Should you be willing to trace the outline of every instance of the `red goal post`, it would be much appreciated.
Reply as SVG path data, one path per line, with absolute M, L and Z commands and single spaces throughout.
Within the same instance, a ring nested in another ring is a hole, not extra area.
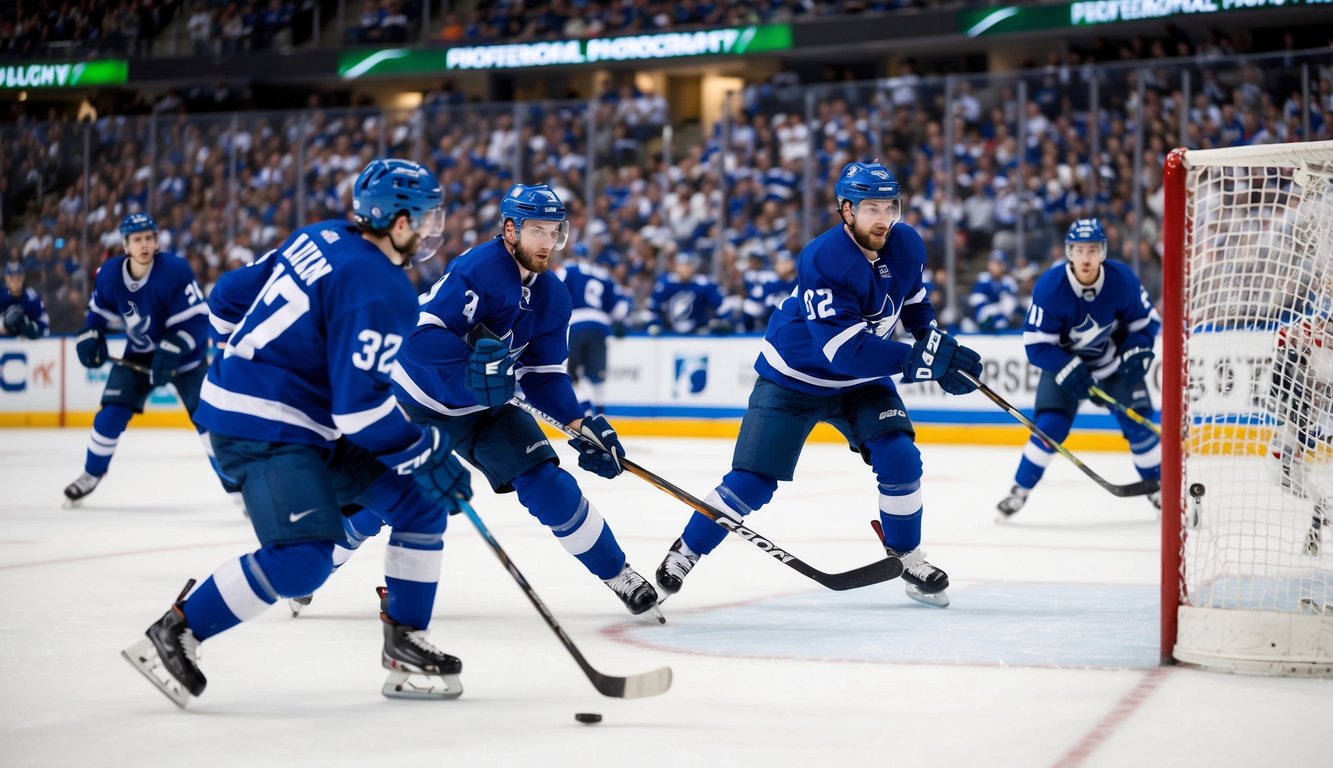
M 1161 661 L 1241 673 L 1333 676 L 1333 526 L 1311 526 L 1333 497 L 1333 459 L 1323 429 L 1333 430 L 1333 379 L 1327 357 L 1292 356 L 1289 367 L 1273 367 L 1288 356 L 1278 342 L 1294 324 L 1333 333 L 1327 312 L 1333 301 L 1333 141 L 1205 150 L 1175 149 L 1164 167 L 1163 284 Z M 1317 555 L 1306 550 L 1312 529 L 1316 542 Z M 1333 354 L 1321 340 L 1315 352 Z M 1298 446 L 1284 455 L 1278 445 Z

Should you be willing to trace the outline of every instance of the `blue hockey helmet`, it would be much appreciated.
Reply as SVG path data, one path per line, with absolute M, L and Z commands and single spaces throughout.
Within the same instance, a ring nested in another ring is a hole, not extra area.
M 127 240 L 131 234 L 139 232 L 151 231 L 156 233 L 158 228 L 153 218 L 149 215 L 145 213 L 130 213 L 123 217 L 119 226 L 119 231 L 123 240 Z
M 1101 246 L 1102 257 L 1104 258 L 1106 254 L 1107 235 L 1099 220 L 1095 218 L 1086 218 L 1074 221 L 1067 232 L 1065 239 L 1066 257 L 1069 258 L 1071 246 L 1082 243 L 1097 244 Z
M 25 275 L 25 271 L 22 265 L 19 261 L 11 261 L 6 263 L 4 270 L 4 278 L 17 277 L 21 277 Z
M 353 215 L 358 224 L 371 230 L 387 230 L 399 215 L 406 215 L 412 230 L 420 234 L 422 241 L 412 260 L 422 261 L 431 257 L 442 242 L 444 230 L 444 196 L 440 183 L 434 174 L 422 165 L 411 161 L 395 159 L 375 159 L 370 162 L 356 179 L 353 188 Z
M 586 243 L 581 242 L 575 244 L 572 248 L 572 253 L 575 258 L 585 260 L 589 258 L 589 249 Z
M 834 190 L 840 215 L 844 201 L 851 201 L 854 214 L 863 200 L 884 200 L 893 202 L 891 226 L 901 219 L 901 209 L 900 188 L 893 174 L 884 166 L 877 161 L 867 163 L 853 162 L 847 164 L 841 171 Z
M 527 185 L 523 184 L 515 184 L 506 193 L 499 204 L 500 216 L 500 225 L 502 232 L 506 221 L 513 220 L 521 238 L 523 221 L 530 219 L 535 220 L 559 222 L 553 250 L 562 250 L 568 241 L 568 224 L 565 207 L 553 190 L 546 184 Z

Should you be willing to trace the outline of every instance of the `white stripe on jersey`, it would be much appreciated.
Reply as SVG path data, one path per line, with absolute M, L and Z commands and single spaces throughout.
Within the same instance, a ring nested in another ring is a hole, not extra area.
M 1029 345 L 1039 343 L 1045 343 L 1058 344 L 1060 340 L 1059 334 L 1054 334 L 1032 331 L 1025 331 L 1022 336 L 1024 345 Z
M 406 391 L 416 403 L 438 413 L 453 416 L 465 415 L 486 410 L 488 406 L 480 405 L 466 406 L 458 408 L 450 408 L 430 397 L 415 383 L 401 366 L 395 360 L 391 374 L 392 380 Z
M 166 321 L 164 328 L 169 328 L 179 323 L 196 315 L 209 313 L 208 304 L 201 302 L 169 317 Z
M 864 323 L 860 323 L 847 328 L 829 340 L 824 346 L 822 350 L 825 357 L 831 362 L 839 349 L 854 337 L 858 333 L 864 331 L 866 327 Z
M 223 319 L 217 315 L 210 314 L 210 323 L 215 332 L 222 336 L 229 337 L 237 325 Z
M 1148 316 L 1139 319 L 1132 322 L 1128 325 L 1128 330 L 1132 332 L 1141 330 L 1155 320 L 1156 313 L 1154 309 Z
M 305 413 L 289 405 L 279 402 L 226 390 L 206 379 L 201 387 L 200 398 L 217 409 L 251 416 L 304 428 L 329 441 L 337 440 L 341 433 L 335 428 L 321 424 Z
M 418 319 L 417 326 L 433 325 L 443 328 L 447 328 L 442 319 L 435 315 L 425 312 L 420 312 Z
M 915 295 L 903 302 L 903 306 L 920 303 L 927 298 L 927 292 L 923 286 Z
M 330 414 L 335 426 L 347 435 L 359 432 L 376 423 L 397 409 L 397 403 L 393 397 L 389 397 L 381 404 L 373 408 L 349 414 Z
M 599 309 L 588 307 L 573 309 L 571 313 L 570 324 L 582 322 L 594 322 L 606 325 L 611 325 L 611 318 L 606 312 Z
M 123 324 L 123 318 L 91 302 L 90 301 L 89 308 L 112 324 Z
M 555 365 L 529 366 L 520 367 L 516 369 L 516 380 L 521 378 L 525 375 L 531 373 L 565 373 L 567 370 L 567 360 Z
M 764 339 L 761 344 L 761 355 L 776 369 L 783 374 L 795 380 L 816 386 L 832 389 L 840 389 L 886 378 L 882 376 L 845 380 L 831 380 L 818 378 L 802 372 L 793 368 L 784 361 L 778 351 L 768 340 Z

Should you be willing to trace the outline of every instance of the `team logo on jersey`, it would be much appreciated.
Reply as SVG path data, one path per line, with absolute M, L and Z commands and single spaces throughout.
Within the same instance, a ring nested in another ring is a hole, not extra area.
M 701 395 L 707 387 L 708 355 L 687 355 L 677 354 L 674 359 L 674 380 L 672 394 L 673 398 L 679 399 L 692 395 Z
M 1073 350 L 1094 350 L 1104 345 L 1108 340 L 1113 330 L 1113 325 L 1100 325 L 1090 315 L 1086 315 L 1084 320 L 1077 326 L 1069 331 L 1070 338 Z
M 148 336 L 148 332 L 151 325 L 151 315 L 142 315 L 135 302 L 128 302 L 129 311 L 123 314 L 126 334 L 132 350 L 141 352 L 150 351 L 154 348 L 153 342 Z
M 693 292 L 686 290 L 677 293 L 668 300 L 668 314 L 674 330 L 680 329 L 687 332 L 693 328 L 690 319 L 694 312 L 695 296 Z
M 520 308 L 521 310 L 530 311 L 531 307 L 530 305 L 531 301 L 531 289 L 527 286 L 521 286 L 521 293 Z
M 893 276 L 889 265 L 882 262 L 878 264 L 877 269 L 879 277 L 884 278 L 889 278 Z

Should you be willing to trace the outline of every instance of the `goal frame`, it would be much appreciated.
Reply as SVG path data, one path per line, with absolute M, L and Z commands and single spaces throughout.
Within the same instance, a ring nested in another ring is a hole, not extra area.
M 1162 429 L 1160 662 L 1164 664 L 1187 663 L 1205 668 L 1253 674 L 1330 676 L 1333 664 L 1284 664 L 1281 660 L 1265 661 L 1244 660 L 1214 663 L 1181 662 L 1173 655 L 1179 631 L 1179 612 L 1185 580 L 1184 553 L 1186 534 L 1183 525 L 1185 500 L 1182 485 L 1187 434 L 1184 423 L 1186 350 L 1189 336 L 1185 323 L 1186 289 L 1189 276 L 1186 249 L 1188 231 L 1187 180 L 1191 167 L 1219 165 L 1276 166 L 1280 160 L 1290 165 L 1304 158 L 1325 160 L 1333 156 L 1333 140 L 1204 150 L 1173 149 L 1164 163 L 1163 258 L 1163 348 L 1161 422 Z M 1218 610 L 1222 615 L 1208 631 L 1222 637 L 1232 628 L 1224 614 L 1247 613 L 1240 620 L 1276 635 L 1302 634 L 1287 614 L 1272 612 Z

